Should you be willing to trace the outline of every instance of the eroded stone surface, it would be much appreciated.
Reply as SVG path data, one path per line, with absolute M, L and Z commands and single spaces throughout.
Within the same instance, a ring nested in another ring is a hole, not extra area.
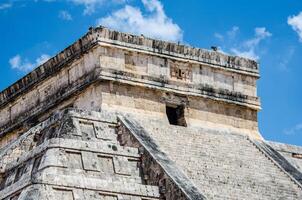
M 109 118 L 103 119 L 99 115 L 91 116 L 75 112 L 69 111 L 59 115 L 51 125 L 49 120 L 29 130 L 26 134 L 26 139 L 21 139 L 3 149 L 0 164 L 2 171 L 2 176 L 0 192 L 0 199 L 72 199 L 140 199 L 159 199 L 159 191 L 158 186 L 146 185 L 141 173 L 141 162 L 139 152 L 137 148 L 127 147 L 120 146 L 115 130 L 116 123 Z M 92 129 L 79 125 L 83 123 L 91 125 Z

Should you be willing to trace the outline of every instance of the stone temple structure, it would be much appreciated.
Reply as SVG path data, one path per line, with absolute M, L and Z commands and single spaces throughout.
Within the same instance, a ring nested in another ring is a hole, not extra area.
M 0 93 L 0 200 L 155 200 L 246 199 L 253 200 L 302 199 L 302 147 L 265 141 L 258 130 L 257 113 L 261 107 L 256 88 L 256 82 L 259 77 L 258 63 L 244 58 L 225 55 L 218 52 L 195 48 L 114 31 L 103 27 L 89 29 L 87 34 L 55 56 Z

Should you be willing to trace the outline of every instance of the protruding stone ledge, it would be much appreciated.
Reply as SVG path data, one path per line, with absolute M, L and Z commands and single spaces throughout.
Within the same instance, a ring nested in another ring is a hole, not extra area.
M 141 49 L 156 53 L 159 53 L 163 55 L 167 55 L 180 58 L 194 60 L 199 62 L 221 66 L 234 69 L 241 71 L 251 72 L 257 74 L 259 73 L 258 66 L 257 62 L 249 59 L 236 56 L 232 56 L 217 52 L 199 48 L 192 47 L 164 41 L 148 38 L 144 36 L 139 36 L 120 32 L 111 30 L 104 27 L 97 27 L 90 30 L 98 37 L 98 41 L 111 43 L 117 45 L 138 49 Z
M 260 110 L 260 98 L 252 96 L 245 95 L 239 92 L 231 91 L 224 89 L 216 89 L 209 85 L 196 85 L 187 83 L 182 85 L 182 86 L 174 84 L 170 79 L 169 81 L 145 75 L 139 75 L 129 72 L 122 71 L 109 69 L 104 69 L 100 72 L 99 79 L 102 80 L 117 81 L 123 83 L 131 85 L 153 88 L 153 89 L 164 90 L 168 92 L 174 92 L 180 94 L 186 95 L 199 96 L 212 99 L 217 100 L 248 107 L 256 110 Z

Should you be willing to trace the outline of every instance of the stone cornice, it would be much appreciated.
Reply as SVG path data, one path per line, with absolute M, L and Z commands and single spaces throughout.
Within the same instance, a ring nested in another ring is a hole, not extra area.
M 206 64 L 218 67 L 222 67 L 226 70 L 234 70 L 238 73 L 249 73 L 254 76 L 259 77 L 259 67 L 256 61 L 241 57 L 227 55 L 220 52 L 207 50 L 174 43 L 158 40 L 148 38 L 144 36 L 139 36 L 113 31 L 103 27 L 97 27 L 91 31 L 96 34 L 97 40 L 102 43 L 106 43 L 111 44 L 118 46 L 131 48 L 140 51 L 147 51 L 151 53 L 155 53 L 159 54 L 163 56 L 170 56 L 176 58 L 193 61 L 199 62 L 201 64 Z

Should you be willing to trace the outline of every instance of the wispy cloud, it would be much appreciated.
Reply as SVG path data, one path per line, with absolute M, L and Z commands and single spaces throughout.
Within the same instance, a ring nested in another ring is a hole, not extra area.
M 13 57 L 9 60 L 9 64 L 10 64 L 12 69 L 15 69 L 24 72 L 28 72 L 35 68 L 36 67 L 46 62 L 50 57 L 50 56 L 46 54 L 42 54 L 42 55 L 35 59 L 35 62 L 30 62 L 27 58 L 23 59 L 20 55 L 17 55 Z
M 285 52 L 280 56 L 279 61 L 280 59 L 279 65 L 279 69 L 282 71 L 288 71 L 290 69 L 288 65 L 290 64 L 290 62 L 296 51 L 295 47 L 293 46 L 289 46 L 288 48 L 287 46 L 286 52 Z
M 66 21 L 71 21 L 73 19 L 70 13 L 69 12 L 65 10 L 61 10 L 59 13 L 58 17 L 59 15 L 59 19 L 60 18 Z
M 240 29 L 236 26 L 233 26 L 230 30 L 225 33 L 227 34 L 214 33 L 214 37 L 218 38 L 221 42 L 229 41 L 228 45 L 222 44 L 222 50 L 231 54 L 256 60 L 259 60 L 260 57 L 257 51 L 258 48 L 261 42 L 262 41 L 272 36 L 272 34 L 264 27 L 256 27 L 254 30 L 254 36 L 251 38 L 244 40 L 239 41 L 238 37 Z
M 293 29 L 295 31 L 296 31 L 299 37 L 300 42 L 302 42 L 302 13 L 301 11 L 298 15 L 294 16 L 289 16 L 287 22 Z
M 267 31 L 265 27 L 258 27 L 254 30 L 255 32 L 254 37 L 245 41 L 243 41 L 243 43 L 237 47 L 231 48 L 231 52 L 239 56 L 245 57 L 256 60 L 259 60 L 259 56 L 256 51 L 256 49 L 259 45 L 261 41 L 267 38 L 272 36 L 272 34 L 268 31 Z
M 219 33 L 215 32 L 217 33 L 214 33 L 214 37 L 220 40 L 221 42 L 225 40 L 226 38 L 229 41 L 235 39 L 236 39 L 236 38 L 238 35 L 240 31 L 240 30 L 238 26 L 234 26 L 224 34 Z
M 106 17 L 97 20 L 97 24 L 105 26 L 122 31 L 129 32 L 136 34 L 143 34 L 143 35 L 159 39 L 167 40 L 172 41 L 182 41 L 183 33 L 181 29 L 178 25 L 174 23 L 172 19 L 168 17 L 165 13 L 163 6 L 160 1 L 156 0 L 141 0 L 145 8 L 145 13 L 143 13 L 141 9 L 127 5 L 123 8 L 114 12 L 110 15 Z
M 214 33 L 214 37 L 215 37 L 220 40 L 223 41 L 224 40 L 224 36 L 222 34 L 218 33 Z
M 104 5 L 104 3 L 124 3 L 127 1 L 125 0 L 110 0 L 109 2 L 105 0 L 66 0 L 68 1 L 78 5 L 83 5 L 85 8 L 83 14 L 86 15 L 90 15 L 95 12 L 96 9 L 100 6 Z
M 302 123 L 298 123 L 300 124 L 297 124 L 293 127 L 289 129 L 284 130 L 284 133 L 287 135 L 293 135 L 297 134 L 302 133 Z
M 12 3 L 4 3 L 0 4 L 0 10 L 4 10 L 12 7 Z
M 239 27 L 238 26 L 234 26 L 230 29 L 232 30 L 227 31 L 227 36 L 232 39 L 236 38 L 236 37 L 239 32 Z

